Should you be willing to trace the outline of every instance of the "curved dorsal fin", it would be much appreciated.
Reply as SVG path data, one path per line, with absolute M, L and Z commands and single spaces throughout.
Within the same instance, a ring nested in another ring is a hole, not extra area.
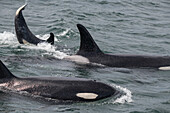
M 80 41 L 81 39 L 80 44 L 80 48 L 78 52 L 77 53 L 78 55 L 82 55 L 86 53 L 91 53 L 96 54 L 103 53 L 95 42 L 92 37 L 88 31 L 83 25 L 79 24 L 77 24 L 78 29 L 80 33 L 80 39 L 81 37 Z
M 50 36 L 46 41 L 52 45 L 54 45 L 54 34 L 52 33 L 50 33 Z
M 16 11 L 15 22 L 15 28 L 16 34 L 18 41 L 20 44 L 24 44 L 24 42 L 26 42 L 37 45 L 38 43 L 45 42 L 45 41 L 48 42 L 53 45 L 54 43 L 54 36 L 51 32 L 50 35 L 50 36 L 48 40 L 43 40 L 38 38 L 32 33 L 28 27 L 26 22 L 23 16 L 22 12 L 25 8 L 27 5 L 26 3 L 25 5 L 24 5 L 17 9 L 19 10 Z
M 7 78 L 11 78 L 15 77 L 8 69 L 3 63 L 0 59 L 0 79 Z

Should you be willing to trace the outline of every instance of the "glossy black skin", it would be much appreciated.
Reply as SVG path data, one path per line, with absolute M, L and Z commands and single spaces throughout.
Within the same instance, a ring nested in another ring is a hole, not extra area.
M 11 90 L 18 91 L 25 91 L 31 94 L 49 98 L 60 100 L 80 101 L 93 101 L 113 96 L 119 92 L 117 91 L 112 87 L 103 83 L 94 81 L 94 80 L 81 79 L 75 78 L 71 78 L 51 77 L 39 77 L 19 78 L 15 76 L 6 68 L 4 64 L 0 61 L 0 87 L 3 87 Z M 77 93 L 93 93 L 98 95 L 97 98 L 93 99 L 86 99 L 76 96 Z
M 22 13 L 22 9 L 23 11 L 26 6 L 25 4 L 24 8 L 22 5 L 22 8 L 19 10 L 18 8 L 17 12 L 18 10 L 18 14 L 16 11 L 15 22 L 15 29 L 17 38 L 20 44 L 24 44 L 23 38 L 26 42 L 37 45 L 38 43 L 45 42 L 51 43 L 53 46 L 54 42 L 54 34 L 52 33 L 50 33 L 50 37 L 46 40 L 42 40 L 36 37 L 29 29 L 26 23 Z
M 78 52 L 77 51 L 77 55 L 80 55 L 85 57 L 88 58 L 89 61 L 93 63 L 96 63 L 111 67 L 117 67 L 134 68 L 140 68 L 152 67 L 156 68 L 164 66 L 170 66 L 170 57 L 168 56 L 153 56 L 135 55 L 111 55 L 103 53 L 97 45 L 90 34 L 84 26 L 80 24 L 77 24 L 78 29 L 79 29 L 81 40 L 80 44 L 80 48 Z

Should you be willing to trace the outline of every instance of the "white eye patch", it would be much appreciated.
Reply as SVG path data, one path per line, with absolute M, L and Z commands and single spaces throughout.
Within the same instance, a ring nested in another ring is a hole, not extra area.
M 98 95 L 94 93 L 77 93 L 76 96 L 84 99 L 90 99 L 88 100 L 92 99 L 96 99 Z
M 167 70 L 170 70 L 170 66 L 166 66 L 164 67 L 160 67 L 157 69 L 165 71 Z

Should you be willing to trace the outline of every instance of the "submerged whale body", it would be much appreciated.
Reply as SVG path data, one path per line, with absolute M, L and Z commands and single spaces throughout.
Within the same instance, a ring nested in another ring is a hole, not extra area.
M 129 55 L 112 55 L 103 53 L 95 42 L 92 37 L 88 31 L 83 25 L 79 24 L 77 24 L 78 29 L 80 33 L 80 46 L 79 50 L 76 55 L 70 56 L 67 57 L 67 59 L 75 61 L 78 61 L 78 58 L 80 58 L 80 62 L 83 61 L 87 63 L 95 63 L 100 64 L 111 67 L 117 67 L 134 68 L 147 67 L 151 67 L 158 68 L 164 66 L 170 66 L 170 57 L 168 56 L 155 56 Z
M 20 44 L 29 43 L 37 45 L 39 43 L 43 42 L 47 42 L 53 45 L 54 43 L 54 34 L 52 33 L 50 33 L 50 37 L 46 40 L 43 40 L 36 37 L 29 29 L 22 14 L 22 10 L 24 10 L 26 6 L 26 4 L 22 6 L 16 11 L 15 22 L 15 28 L 16 34 L 18 41 Z
M 67 101 L 65 100 L 81 102 L 82 101 L 93 101 L 105 98 L 116 95 L 119 92 L 112 87 L 103 83 L 94 81 L 94 80 L 80 79 L 70 78 L 44 77 L 40 77 L 20 78 L 13 75 L 1 61 L 0 62 L 0 88 L 5 88 L 9 90 L 16 91 L 25 91 L 29 93 L 29 94 L 36 95 L 43 97 L 50 98 L 58 100 Z

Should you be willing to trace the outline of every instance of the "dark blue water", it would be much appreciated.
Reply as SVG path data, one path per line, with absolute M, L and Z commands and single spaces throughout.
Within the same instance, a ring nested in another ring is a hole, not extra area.
M 31 31 L 37 36 L 43 39 L 47 39 L 51 31 L 55 34 L 55 45 L 53 46 L 45 44 L 41 44 L 37 46 L 31 45 L 20 45 L 17 41 L 14 29 L 14 19 L 16 10 L 25 3 L 25 1 L 15 0 L 0 0 L 0 59 L 5 63 L 12 73 L 19 77 L 40 76 L 57 76 L 72 77 L 94 79 L 111 85 L 124 93 L 121 97 L 115 98 L 113 97 L 99 101 L 90 103 L 77 103 L 69 105 L 58 105 L 47 102 L 43 102 L 33 98 L 23 96 L 22 94 L 6 93 L 0 92 L 0 112 L 5 113 L 13 112 L 14 113 L 50 113 L 54 112 L 77 113 L 141 113 L 170 113 L 170 71 L 162 71 L 155 69 L 137 69 L 115 68 L 99 68 L 82 66 L 74 63 L 62 60 L 64 56 L 76 53 L 79 47 L 80 40 L 78 30 L 75 25 L 79 23 L 87 27 L 87 28 L 103 52 L 113 54 L 128 54 L 151 55 L 170 55 L 170 0 L 88 0 L 79 1 L 73 0 L 45 0 L 27 1 L 28 5 L 23 12 L 25 18 Z

